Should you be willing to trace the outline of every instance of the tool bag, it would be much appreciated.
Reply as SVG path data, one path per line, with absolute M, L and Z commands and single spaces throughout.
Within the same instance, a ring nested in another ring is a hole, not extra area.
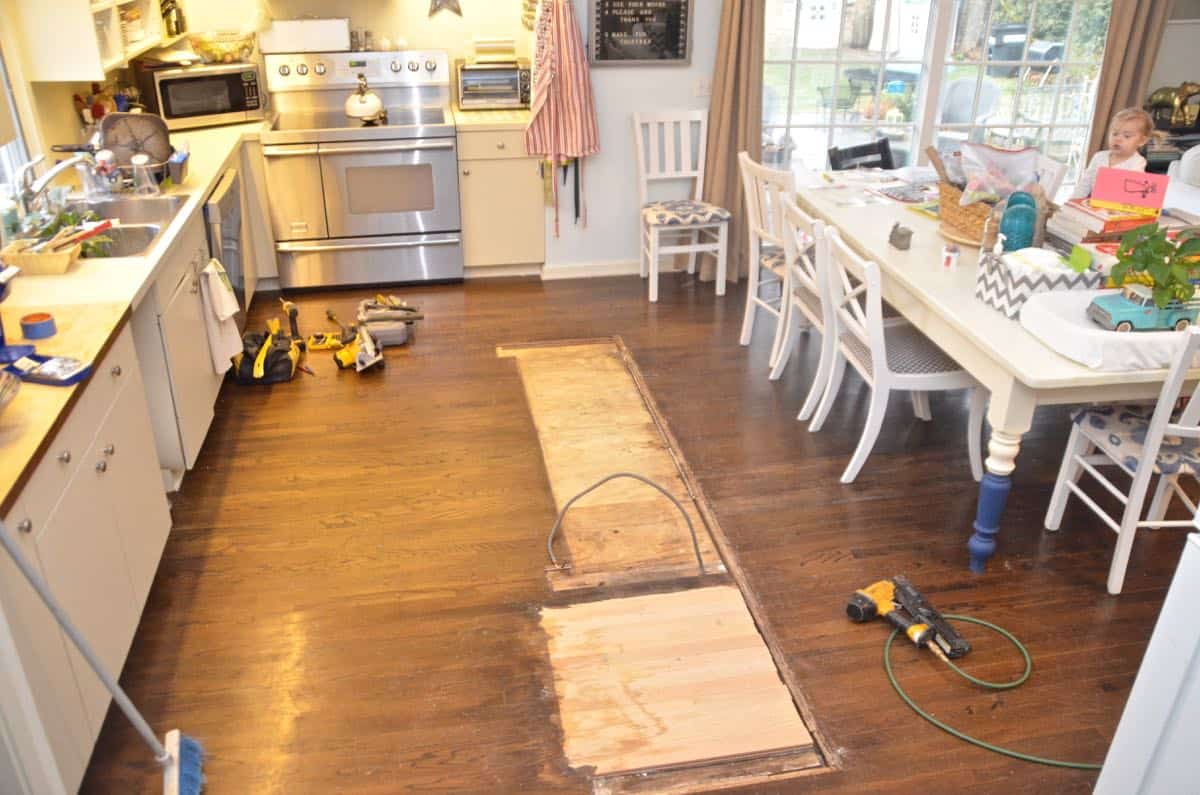
M 300 355 L 299 340 L 286 335 L 277 334 L 269 330 L 264 332 L 248 332 L 243 337 L 243 352 L 233 358 L 233 370 L 235 381 L 240 384 L 250 385 L 259 384 L 271 384 L 290 381 L 295 374 Z

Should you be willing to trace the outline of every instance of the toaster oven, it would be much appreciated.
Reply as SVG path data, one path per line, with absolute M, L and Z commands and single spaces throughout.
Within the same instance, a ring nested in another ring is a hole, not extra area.
M 531 83 L 531 71 L 528 61 L 522 59 L 490 62 L 460 60 L 456 62 L 458 106 L 462 109 L 518 109 L 530 107 Z

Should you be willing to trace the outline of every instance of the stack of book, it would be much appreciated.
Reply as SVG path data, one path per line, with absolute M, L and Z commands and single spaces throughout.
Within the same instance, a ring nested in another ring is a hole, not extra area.
M 1046 228 L 1048 241 L 1069 247 L 1082 242 L 1093 243 L 1119 241 L 1123 235 L 1132 229 L 1158 221 L 1158 212 L 1138 213 L 1095 206 L 1090 199 L 1070 199 L 1047 222 Z

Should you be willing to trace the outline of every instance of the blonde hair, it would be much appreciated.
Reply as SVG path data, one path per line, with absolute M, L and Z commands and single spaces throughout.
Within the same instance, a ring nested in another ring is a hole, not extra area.
M 1130 107 L 1118 111 L 1113 117 L 1109 126 L 1110 130 L 1125 122 L 1135 122 L 1139 124 L 1142 135 L 1148 139 L 1153 137 L 1155 133 L 1155 126 L 1152 118 L 1149 113 L 1142 109 L 1134 107 Z

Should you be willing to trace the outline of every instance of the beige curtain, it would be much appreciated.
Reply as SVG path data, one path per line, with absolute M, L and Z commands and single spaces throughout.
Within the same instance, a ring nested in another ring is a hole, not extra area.
M 727 273 L 729 281 L 736 281 L 746 273 L 747 239 L 744 203 L 737 159 L 739 151 L 747 151 L 754 160 L 761 161 L 762 92 L 765 4 L 762 0 L 724 0 L 721 19 L 708 128 L 704 196 L 706 200 L 730 210 L 733 214 L 730 230 Z M 712 280 L 715 276 L 715 262 L 705 256 L 701 273 L 701 280 Z
M 1127 107 L 1142 107 L 1148 95 L 1150 74 L 1154 67 L 1166 23 L 1173 3 L 1162 0 L 1147 2 L 1136 0 L 1114 0 L 1111 15 L 1104 59 L 1098 84 L 1096 108 L 1088 150 L 1088 159 L 1094 152 L 1107 147 L 1108 123 L 1116 112 Z

